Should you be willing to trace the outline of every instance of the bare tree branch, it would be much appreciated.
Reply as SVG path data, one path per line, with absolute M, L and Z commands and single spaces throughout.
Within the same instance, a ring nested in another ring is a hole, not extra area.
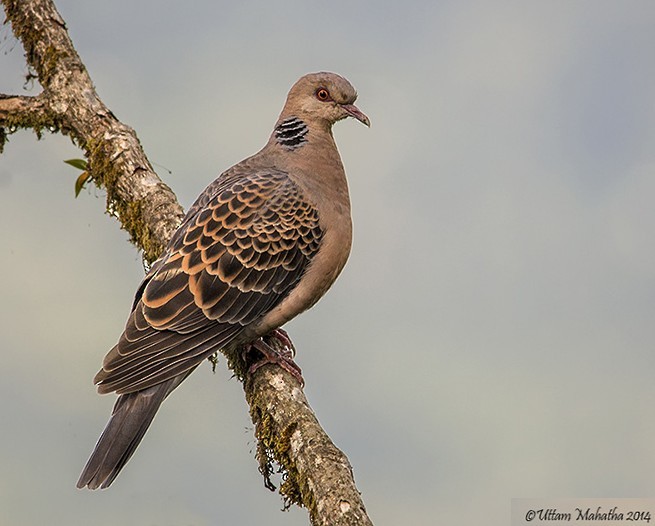
M 119 121 L 98 97 L 92 82 L 68 35 L 65 23 L 51 0 L 1 0 L 14 34 L 23 44 L 28 65 L 34 70 L 44 91 L 36 96 L 0 95 L 0 152 L 8 134 L 19 128 L 28 128 L 40 133 L 43 128 L 69 135 L 84 152 L 88 160 L 88 170 L 95 184 L 107 190 L 107 211 L 115 216 L 148 261 L 156 260 L 184 216 L 172 190 L 154 173 L 133 129 Z M 353 478 L 352 469 L 346 457 L 332 442 L 318 422 L 305 397 L 300 384 L 284 370 L 276 366 L 267 365 L 248 376 L 248 363 L 234 363 L 234 357 L 228 357 L 229 364 L 239 378 L 244 378 L 244 389 L 258 441 L 258 457 L 260 469 L 270 489 L 270 477 L 277 463 L 284 476 L 280 490 L 287 504 L 298 504 L 307 508 L 313 525 L 371 525 Z

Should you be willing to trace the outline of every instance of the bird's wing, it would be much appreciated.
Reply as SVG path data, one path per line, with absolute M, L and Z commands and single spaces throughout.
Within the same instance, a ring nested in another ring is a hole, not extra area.
M 316 209 L 305 199 L 297 185 L 284 172 L 270 170 L 227 175 L 211 185 L 190 210 L 180 228 L 173 237 L 163 257 L 153 268 L 128 320 L 125 330 L 116 346 L 109 351 L 95 380 L 101 393 L 116 391 L 121 394 L 147 388 L 194 368 L 204 359 L 234 340 L 244 328 L 276 306 L 296 285 L 318 249 L 323 236 Z

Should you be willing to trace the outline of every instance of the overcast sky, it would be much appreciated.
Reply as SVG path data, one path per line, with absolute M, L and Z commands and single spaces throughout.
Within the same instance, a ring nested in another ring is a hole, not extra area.
M 328 433 L 349 457 L 375 526 L 405 524 L 506 525 L 513 497 L 645 497 L 655 495 L 655 241 L 655 4 L 651 1 L 527 1 L 354 2 L 56 1 L 103 101 L 138 134 L 152 163 L 186 208 L 217 174 L 264 145 L 291 84 L 306 71 L 331 70 L 346 76 L 359 90 L 358 106 L 372 118 L 371 130 L 354 121 L 339 122 L 334 131 L 350 179 L 356 241 L 349 264 L 332 291 L 313 309 L 287 326 L 296 345 L 309 399 Z M 62 160 L 82 156 L 66 137 L 14 133 L 0 161 L 0 348 L 0 521 L 4 524 L 128 525 L 308 524 L 304 509 L 282 513 L 280 497 L 265 490 L 254 459 L 252 431 L 239 382 L 230 379 L 223 361 L 213 376 L 209 365 L 201 367 L 167 400 L 136 454 L 109 490 L 95 492 L 75 490 L 77 477 L 108 418 L 114 397 L 96 395 L 91 379 L 121 331 L 142 273 L 140 258 L 114 220 L 104 213 L 104 192 L 91 189 L 74 198 L 76 171 Z M 38 85 L 25 91 L 22 49 L 5 26 L 0 31 L 0 92 L 38 94 Z

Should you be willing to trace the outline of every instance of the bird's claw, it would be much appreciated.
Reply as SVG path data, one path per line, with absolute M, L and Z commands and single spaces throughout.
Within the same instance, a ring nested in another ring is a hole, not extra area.
M 271 339 L 276 340 L 281 343 L 284 348 L 283 352 L 287 352 L 293 360 L 296 355 L 296 350 L 294 345 L 287 332 L 281 328 L 277 328 L 272 331 L 265 336 L 266 339 Z
M 247 373 L 252 374 L 261 367 L 267 364 L 275 364 L 281 367 L 288 372 L 304 387 L 304 382 L 301 369 L 295 362 L 294 358 L 296 351 L 294 346 L 286 331 L 279 329 L 275 329 L 263 337 L 251 343 L 246 350 L 247 351 L 253 348 L 261 353 L 262 358 L 251 364 Z

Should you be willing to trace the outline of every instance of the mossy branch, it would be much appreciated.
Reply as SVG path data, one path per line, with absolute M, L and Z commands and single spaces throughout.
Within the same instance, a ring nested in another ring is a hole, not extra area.
M 336 447 L 319 423 L 306 398 L 301 386 L 293 376 L 280 367 L 265 366 L 246 379 L 244 386 L 252 420 L 255 425 L 255 435 L 258 441 L 257 454 L 261 472 L 267 482 L 267 487 L 272 488 L 270 477 L 275 471 L 274 463 L 280 466 L 283 477 L 280 492 L 285 500 L 285 505 L 298 504 L 307 508 L 313 526 L 372 526 L 360 494 L 355 485 L 352 468 L 345 454 Z
M 51 0 L 0 0 L 14 34 L 23 44 L 27 63 L 43 88 L 42 93 L 33 97 L 0 94 L 0 153 L 9 135 L 19 129 L 33 129 L 39 136 L 44 128 L 67 135 L 85 152 L 88 172 L 96 185 L 105 189 L 107 194 L 107 211 L 117 219 L 148 262 L 152 262 L 159 256 L 183 217 L 183 211 L 171 189 L 158 178 L 142 149 L 134 130 L 119 121 L 100 99 L 87 72 L 70 39 L 64 22 Z M 247 364 L 235 364 L 228 355 L 228 362 L 239 378 L 244 379 L 245 394 L 255 428 L 260 469 L 269 488 L 273 487 L 270 477 L 278 464 L 284 475 L 280 490 L 287 505 L 297 504 L 307 507 L 312 525 L 371 525 L 353 478 L 352 470 L 347 458 L 332 442 L 320 425 L 296 379 L 279 367 L 267 365 L 247 375 Z
M 14 33 L 23 45 L 27 62 L 43 89 L 42 93 L 34 97 L 0 95 L 0 151 L 9 135 L 20 128 L 31 129 L 40 134 L 44 128 L 67 135 L 84 151 L 88 161 L 88 171 L 95 184 L 107 190 L 107 210 L 119 220 L 121 227 L 127 231 L 132 242 L 142 251 L 145 261 L 152 262 L 157 258 L 183 217 L 183 211 L 172 191 L 157 176 L 144 153 L 134 130 L 119 121 L 100 99 L 86 70 L 69 37 L 65 23 L 50 0 L 3 0 L 6 16 Z

